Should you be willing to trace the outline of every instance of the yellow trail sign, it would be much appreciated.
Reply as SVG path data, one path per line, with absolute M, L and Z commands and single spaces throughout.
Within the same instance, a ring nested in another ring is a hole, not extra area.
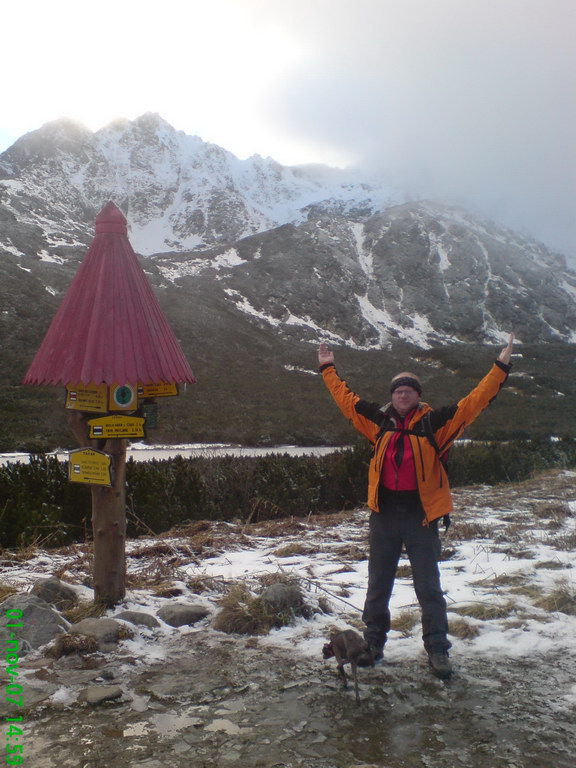
M 100 412 L 105 413 L 108 409 L 108 388 L 106 384 L 97 385 L 93 384 L 88 385 L 78 384 L 68 384 L 66 388 L 66 402 L 65 407 L 68 409 L 78 410 L 88 412 Z
M 69 481 L 95 485 L 112 486 L 112 474 L 111 470 L 112 458 L 108 453 L 94 449 L 78 449 L 70 452 L 68 465 L 69 475 Z
M 139 398 L 151 398 L 173 396 L 179 395 L 178 387 L 176 383 L 161 383 L 157 384 L 147 384 L 149 385 L 139 384 L 137 388 L 137 393 Z
M 90 428 L 89 435 L 89 439 L 106 438 L 122 438 L 145 437 L 144 425 L 146 420 L 142 417 L 126 416 L 122 414 L 117 414 L 91 419 L 88 422 Z

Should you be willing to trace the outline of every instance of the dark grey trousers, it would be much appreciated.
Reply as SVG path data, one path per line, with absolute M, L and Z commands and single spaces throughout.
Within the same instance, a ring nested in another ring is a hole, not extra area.
M 368 642 L 376 648 L 384 647 L 390 627 L 390 616 L 389 605 L 401 552 L 404 544 L 411 565 L 414 588 L 422 613 L 422 626 L 424 647 L 429 652 L 447 651 L 452 645 L 447 638 L 448 627 L 445 600 L 442 591 L 438 564 L 441 548 L 437 520 L 427 526 L 423 525 L 424 514 L 417 492 L 386 492 L 381 488 L 380 513 L 372 512 L 369 521 L 370 528 L 369 581 L 363 615 L 363 620 L 367 628 L 364 634 Z

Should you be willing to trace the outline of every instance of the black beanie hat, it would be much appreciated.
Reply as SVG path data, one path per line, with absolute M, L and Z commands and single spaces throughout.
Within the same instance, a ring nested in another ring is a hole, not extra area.
M 408 376 L 403 376 L 393 380 L 391 386 L 390 390 L 391 394 L 400 386 L 408 386 L 414 389 L 420 396 L 422 393 L 422 388 L 420 382 L 416 379 L 412 377 Z

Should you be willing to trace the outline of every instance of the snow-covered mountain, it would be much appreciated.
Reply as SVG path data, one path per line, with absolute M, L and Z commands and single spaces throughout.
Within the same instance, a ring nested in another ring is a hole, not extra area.
M 350 172 L 318 166 L 286 167 L 257 155 L 241 161 L 227 150 L 176 130 L 156 114 L 146 114 L 132 122 L 119 120 L 95 133 L 70 120 L 58 120 L 22 137 L 0 157 L 0 182 L 3 224 L 0 234 L 0 246 L 12 253 L 47 254 L 66 246 L 85 245 L 92 237 L 94 216 L 109 199 L 114 200 L 128 215 L 130 239 L 135 250 L 144 255 L 167 251 L 179 251 L 228 242 L 290 222 L 302 221 L 310 207 L 321 204 L 324 209 L 364 216 L 401 200 L 400 194 L 380 182 L 370 182 Z
M 359 220 L 348 215 L 309 210 L 307 222 L 281 227 L 240 240 L 234 245 L 198 253 L 158 255 L 154 260 L 164 278 L 178 285 L 211 275 L 234 307 L 260 325 L 272 327 L 285 336 L 313 342 L 323 337 L 337 344 L 364 349 L 388 348 L 393 341 L 404 341 L 422 348 L 453 342 L 472 341 L 499 343 L 506 340 L 510 329 L 516 329 L 526 342 L 558 339 L 576 343 L 576 274 L 566 270 L 563 260 L 536 242 L 528 241 L 503 228 L 478 221 L 463 210 L 422 202 L 395 206 Z
M 323 167 L 286 167 L 257 155 L 242 161 L 224 149 L 174 129 L 156 114 L 147 114 L 133 121 L 118 121 L 94 133 L 69 120 L 58 120 L 22 137 L 0 157 L 0 251 L 25 270 L 38 273 L 38 263 L 78 261 L 93 236 L 95 215 L 110 198 L 127 213 L 131 244 L 164 279 L 186 291 L 201 278 L 203 293 L 249 323 L 267 327 L 288 339 L 313 342 L 320 338 L 362 349 L 385 348 L 397 340 L 424 348 L 458 341 L 501 342 L 512 327 L 525 342 L 576 341 L 576 274 L 566 268 L 565 260 L 542 245 L 495 224 L 478 220 L 466 211 L 429 202 L 411 202 L 380 180 L 362 178 L 356 173 Z M 47 289 L 59 295 L 55 277 Z

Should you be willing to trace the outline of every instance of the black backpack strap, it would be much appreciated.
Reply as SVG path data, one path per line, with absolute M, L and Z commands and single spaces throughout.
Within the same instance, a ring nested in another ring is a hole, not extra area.
M 436 440 L 434 434 L 431 423 L 431 411 L 427 411 L 422 418 L 421 422 L 425 436 L 433 447 L 438 456 L 440 456 L 440 449 Z
M 431 423 L 431 411 L 428 411 L 423 417 L 421 421 L 425 436 L 433 447 L 440 461 L 442 461 L 443 457 L 440 449 L 434 435 Z M 443 521 L 446 532 L 451 524 L 450 514 L 448 514 L 443 516 Z M 444 464 L 445 468 L 446 470 L 446 464 Z

